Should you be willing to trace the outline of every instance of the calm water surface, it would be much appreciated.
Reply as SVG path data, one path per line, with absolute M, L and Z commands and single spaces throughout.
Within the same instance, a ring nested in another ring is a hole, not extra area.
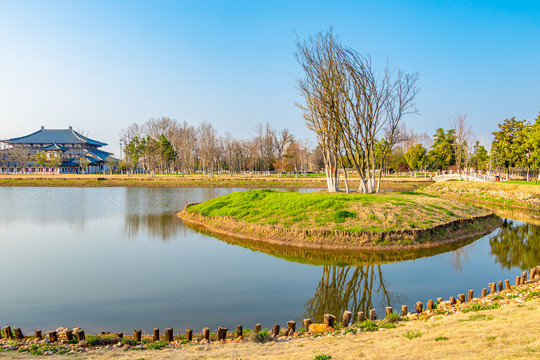
M 407 303 L 411 309 L 415 301 L 439 297 L 447 298 L 474 288 L 476 294 L 490 282 L 513 278 L 518 272 L 540 264 L 540 227 L 525 222 L 513 221 L 487 236 L 441 249 L 401 254 L 370 254 L 332 253 L 251 245 L 205 235 L 185 226 L 175 215 L 186 203 L 201 201 L 242 189 L 216 188 L 0 188 L 0 281 L 2 292 L 0 299 L 0 326 L 14 325 L 28 332 L 38 328 L 47 330 L 62 326 L 84 328 L 87 332 L 114 331 L 130 332 L 140 328 L 147 332 L 154 328 L 173 327 L 178 333 L 189 327 L 199 332 L 204 325 L 214 329 L 219 325 L 234 328 L 238 323 L 251 328 L 257 321 L 265 327 L 306 316 L 320 321 L 324 313 L 340 314 L 345 308 L 355 312 L 375 307 L 380 315 L 389 304 L 396 309 Z

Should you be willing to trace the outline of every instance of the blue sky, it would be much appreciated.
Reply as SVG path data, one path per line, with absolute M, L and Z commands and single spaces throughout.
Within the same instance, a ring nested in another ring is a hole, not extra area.
M 419 73 L 421 91 L 415 100 L 420 113 L 405 120 L 416 131 L 432 135 L 437 127 L 448 128 L 449 120 L 459 113 L 465 113 L 479 136 L 487 138 L 506 117 L 533 120 L 540 112 L 540 1 L 175 1 L 46 1 L 0 0 L 0 138 L 16 137 L 35 131 L 42 125 L 48 128 L 65 128 L 70 125 L 87 131 L 90 137 L 109 143 L 109 150 L 118 152 L 118 132 L 135 121 L 141 123 L 152 117 L 168 116 L 196 125 L 203 121 L 211 122 L 221 134 L 227 131 L 240 138 L 252 136 L 257 123 L 271 122 L 277 129 L 288 128 L 299 138 L 312 138 L 294 104 L 300 101 L 295 81 L 302 75 L 293 55 L 297 33 L 301 40 L 332 25 L 342 42 L 365 54 L 370 54 L 379 68 L 387 62 L 406 71 Z

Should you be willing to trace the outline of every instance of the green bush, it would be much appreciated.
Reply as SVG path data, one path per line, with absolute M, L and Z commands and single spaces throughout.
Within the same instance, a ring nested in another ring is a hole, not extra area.
M 168 345 L 168 342 L 166 341 L 158 341 L 156 342 L 147 344 L 147 348 L 150 349 L 156 350 L 160 350 Z
M 341 211 L 336 211 L 334 214 L 334 221 L 337 223 L 341 223 L 345 222 L 347 218 L 354 218 L 356 217 L 356 213 L 345 210 L 339 210 Z

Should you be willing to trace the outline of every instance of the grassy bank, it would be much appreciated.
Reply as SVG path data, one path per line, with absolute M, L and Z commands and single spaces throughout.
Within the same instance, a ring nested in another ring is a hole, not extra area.
M 326 182 L 324 177 L 304 176 L 294 177 L 260 176 L 236 176 L 222 175 L 211 178 L 200 175 L 159 175 L 155 176 L 145 175 L 78 175 L 0 175 L 0 186 L 52 187 L 231 187 L 254 188 L 326 188 Z M 381 189 L 412 190 L 417 189 L 428 184 L 424 179 L 406 178 L 395 178 L 382 179 Z M 351 188 L 358 188 L 359 183 L 356 178 L 349 182 Z M 340 186 L 345 187 L 341 182 Z
M 500 205 L 540 210 L 540 186 L 537 186 L 520 182 L 515 183 L 499 182 L 479 182 L 457 181 L 444 182 L 432 184 L 426 187 L 423 191 L 445 197 Z
M 281 336 L 275 340 L 264 331 L 258 335 L 244 330 L 244 339 L 237 339 L 231 334 L 226 342 L 212 341 L 209 345 L 197 335 L 191 343 L 177 336 L 174 342 L 136 342 L 130 337 L 122 339 L 112 336 L 89 336 L 84 344 L 49 344 L 29 338 L 23 342 L 0 340 L 0 358 L 21 359 L 35 359 L 37 354 L 49 354 L 49 359 L 66 359 L 74 357 L 81 359 L 192 359 L 211 359 L 220 358 L 253 360 L 266 359 L 295 359 L 304 360 L 343 359 L 454 359 L 458 358 L 467 359 L 540 359 L 540 284 L 536 282 L 507 290 L 467 303 L 454 306 L 447 302 L 442 302 L 432 311 L 424 310 L 420 316 L 413 314 L 401 319 L 396 313 L 381 321 L 368 321 L 322 334 L 308 334 L 301 328 L 291 337 Z
M 200 204 L 189 206 L 178 215 L 189 223 L 205 226 L 210 231 L 234 236 L 292 246 L 333 248 L 386 247 L 416 246 L 431 240 L 444 243 L 448 238 L 461 239 L 464 232 L 471 236 L 475 232 L 481 232 L 495 225 L 497 220 L 489 218 L 490 224 L 473 223 L 473 219 L 487 217 L 491 211 L 456 201 L 418 193 L 357 194 L 295 193 L 266 190 L 251 191 L 234 193 L 206 201 Z

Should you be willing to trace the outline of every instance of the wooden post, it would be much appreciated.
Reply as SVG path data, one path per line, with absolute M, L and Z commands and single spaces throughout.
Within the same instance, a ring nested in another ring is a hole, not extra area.
M 437 303 L 440 304 L 443 300 L 443 298 L 442 297 L 438 297 L 437 299 Z
M 408 312 L 408 310 L 407 305 L 402 305 L 402 309 L 401 314 L 403 316 L 407 316 Z
M 35 338 L 41 340 L 42 340 L 42 331 L 41 329 L 37 329 L 36 331 L 35 329 Z
M 76 335 L 78 341 L 81 341 L 85 340 L 85 333 L 82 329 L 78 329 L 80 330 L 77 330 Z
M 520 284 L 523 285 L 526 283 L 527 279 L 527 276 L 525 271 L 521 276 Z
M 365 316 L 363 311 L 359 311 L 358 314 L 358 322 L 362 323 L 361 322 L 365 321 Z
M 311 318 L 308 318 L 303 320 L 304 328 L 307 330 L 305 331 L 309 331 L 309 327 L 311 324 Z
M 325 314 L 324 317 L 324 322 L 327 326 L 332 327 L 334 327 L 334 324 L 335 316 L 330 314 Z
M 468 291 L 467 301 L 469 302 L 473 300 L 473 291 L 474 290 L 470 289 Z
M 503 281 L 498 281 L 498 288 L 499 292 L 500 292 L 504 290 L 503 285 Z
M 465 294 L 458 294 L 458 297 L 461 303 L 464 303 L 465 301 Z
M 272 335 L 275 336 L 279 336 L 279 334 L 280 326 L 277 324 L 273 324 L 272 329 Z
M 423 303 L 419 301 L 417 303 L 416 301 L 415 308 L 417 313 L 421 314 L 423 311 Z
M 490 290 L 490 294 L 494 294 L 496 291 L 496 284 L 494 283 L 489 283 Z
M 428 299 L 427 304 L 427 310 L 433 310 L 433 301 L 432 299 Z
M 530 278 L 529 280 L 534 280 L 534 279 L 536 272 L 536 268 L 532 268 L 529 270 Z
M 23 339 L 24 337 L 24 336 L 21 329 L 20 328 L 16 328 L 15 330 L 14 328 L 14 337 L 17 339 Z
M 206 327 L 202 329 L 202 334 L 204 339 L 208 341 L 210 341 L 210 329 Z
M 483 288 L 481 294 L 481 298 L 482 298 L 486 297 L 487 293 L 487 289 L 485 288 Z
M 65 332 L 66 338 L 69 342 L 70 341 L 73 339 L 73 334 L 72 330 L 67 330 Z
M 165 340 L 169 342 L 173 342 L 173 329 L 171 328 L 166 328 L 165 331 Z
M 141 341 L 142 331 L 143 330 L 134 330 L 134 334 L 133 336 L 135 341 Z
M 153 342 L 155 342 L 159 341 L 160 337 L 160 333 L 158 328 L 154 328 L 153 333 Z
M 237 339 L 238 337 L 243 338 L 243 329 L 242 325 L 237 325 L 236 329 L 236 333 Z
M 124 336 L 123 332 L 120 332 L 116 334 L 117 337 L 122 339 Z
M 521 277 L 520 276 L 516 276 L 515 279 L 515 286 L 517 287 L 519 286 L 521 281 Z
M 226 339 L 226 337 L 228 329 L 229 328 L 218 326 L 217 332 L 218 334 L 218 341 L 224 340 L 223 341 L 227 340 Z
M 58 340 L 57 334 L 56 331 L 52 331 L 48 333 L 49 339 L 52 342 L 57 342 Z
M 370 309 L 370 316 L 369 314 L 370 320 L 374 321 L 377 320 L 377 315 L 375 309 Z
M 186 338 L 188 341 L 192 341 L 193 337 L 193 330 L 191 329 L 186 329 Z
M 385 310 L 385 317 L 387 317 L 392 314 L 393 310 L 393 308 L 391 307 L 386 307 Z
M 12 336 L 11 327 L 9 326 L 5 326 L 3 329 L 5 337 L 8 338 L 12 338 Z
M 505 288 L 506 290 L 510 290 L 511 288 L 510 284 L 509 279 L 506 279 L 505 282 Z
M 456 300 L 453 296 L 449 298 L 449 300 L 452 304 L 456 304 Z
M 255 333 L 259 333 L 261 330 L 261 324 L 256 324 L 255 323 L 254 328 Z
M 292 336 L 296 330 L 296 322 L 291 320 L 287 322 L 288 336 Z
M 352 316 L 352 312 L 347 310 L 348 311 L 344 311 L 342 318 L 342 326 L 345 327 L 349 326 L 349 324 L 351 320 Z

